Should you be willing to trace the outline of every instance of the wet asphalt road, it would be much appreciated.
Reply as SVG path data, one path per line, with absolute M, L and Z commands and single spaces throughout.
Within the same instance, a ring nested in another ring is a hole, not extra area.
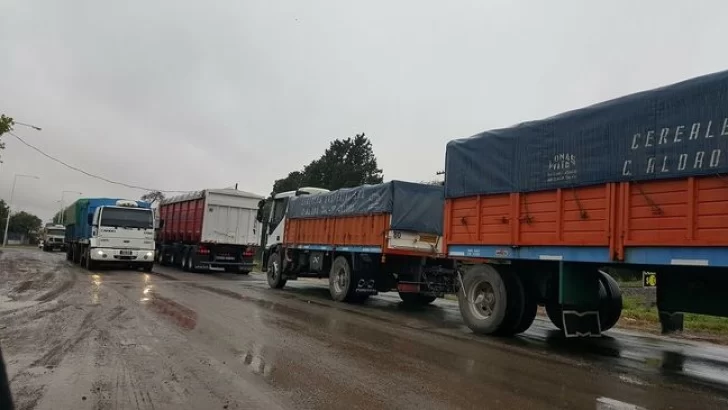
M 85 271 L 67 263 L 62 255 L 27 249 L 8 249 L 0 258 L 0 339 L 16 403 L 20 409 L 256 409 L 487 409 L 607 408 L 688 409 L 728 408 L 728 348 L 615 331 L 600 339 L 565 340 L 547 321 L 539 320 L 525 335 L 509 339 L 474 337 L 461 322 L 456 303 L 444 300 L 422 309 L 404 309 L 396 295 L 381 295 L 358 307 L 331 302 L 325 282 L 313 280 L 292 281 L 282 292 L 268 289 L 263 275 L 195 274 L 159 267 L 154 275 L 131 271 Z

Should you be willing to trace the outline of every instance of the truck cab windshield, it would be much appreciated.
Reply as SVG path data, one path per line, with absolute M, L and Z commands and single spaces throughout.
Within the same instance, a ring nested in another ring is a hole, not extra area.
M 64 236 L 65 232 L 65 230 L 61 229 L 48 229 L 47 232 L 48 235 L 55 236 Z
M 121 228 L 130 228 L 153 229 L 153 218 L 151 210 L 147 209 L 119 208 L 110 208 L 104 208 L 101 213 L 100 225 Z

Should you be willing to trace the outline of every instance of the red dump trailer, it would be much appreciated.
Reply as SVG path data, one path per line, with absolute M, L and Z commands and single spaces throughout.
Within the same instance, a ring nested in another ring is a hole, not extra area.
M 254 265 L 254 257 L 260 242 L 260 226 L 256 219 L 258 204 L 263 197 L 255 194 L 234 189 L 208 189 L 163 200 L 159 206 L 159 228 L 157 232 L 157 262 L 162 265 L 175 266 L 187 271 L 209 270 L 213 268 L 223 268 L 226 272 L 249 273 Z

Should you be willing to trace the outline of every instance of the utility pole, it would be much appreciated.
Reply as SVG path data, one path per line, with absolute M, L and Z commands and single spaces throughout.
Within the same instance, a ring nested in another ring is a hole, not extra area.
M 39 177 L 32 175 L 18 174 L 14 174 L 13 184 L 11 189 L 10 198 L 8 204 L 8 214 L 6 219 L 6 223 L 4 231 L 3 242 L 2 246 L 6 248 L 7 240 L 9 224 L 12 211 L 12 203 L 15 189 L 18 177 L 22 177 L 36 179 L 40 179 Z

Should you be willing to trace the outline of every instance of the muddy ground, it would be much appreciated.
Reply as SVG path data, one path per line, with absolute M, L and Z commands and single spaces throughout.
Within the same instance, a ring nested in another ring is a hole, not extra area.
M 269 290 L 262 275 L 204 274 L 185 273 L 159 267 L 154 274 L 130 271 L 85 271 L 67 263 L 62 255 L 30 249 L 9 249 L 0 256 L 0 343 L 7 362 L 11 387 L 19 409 L 463 409 L 634 408 L 624 407 L 695 409 L 728 408 L 728 350 L 724 347 L 614 330 L 601 339 L 565 340 L 548 322 L 539 319 L 525 335 L 508 339 L 475 337 L 462 325 L 456 303 L 443 300 L 425 308 L 405 309 L 396 295 L 381 295 L 358 307 L 331 302 L 325 282 L 310 280 L 292 282 L 282 291 Z

